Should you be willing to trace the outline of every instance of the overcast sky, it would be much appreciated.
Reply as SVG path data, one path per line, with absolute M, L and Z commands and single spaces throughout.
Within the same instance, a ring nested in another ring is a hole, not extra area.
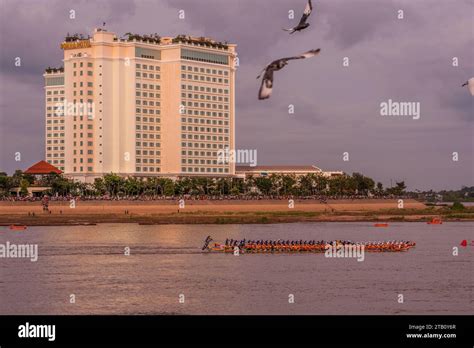
M 303 32 L 290 35 L 280 29 L 298 24 L 306 0 L 132 0 L 84 1 L 0 0 L 0 157 L 0 172 L 28 168 L 31 164 L 44 158 L 44 108 L 43 73 L 46 66 L 61 66 L 62 52 L 58 46 L 67 32 L 89 34 L 105 20 L 107 29 L 121 35 L 127 32 L 143 34 L 158 32 L 162 37 L 183 34 L 209 37 L 237 44 L 240 66 L 237 72 L 236 95 L 236 144 L 238 149 L 257 149 L 259 164 L 314 164 L 325 170 L 358 171 L 388 185 L 391 180 L 405 180 L 410 189 L 452 189 L 473 185 L 473 133 L 474 99 L 461 84 L 474 75 L 474 0 L 443 1 L 427 0 L 408 1 L 372 0 L 313 0 L 313 12 L 309 20 L 311 26 Z M 269 100 L 257 101 L 259 82 L 256 77 L 265 65 L 275 59 L 301 53 L 313 48 L 321 48 L 321 55 L 311 59 L 292 62 L 275 76 L 273 95 Z M 420 102 L 421 118 L 380 116 L 380 103 L 390 100 L 402 102 Z M 15 162 L 15 151 L 22 154 L 21 162 Z M 295 20 L 288 19 L 289 10 L 295 10 Z M 15 67 L 15 57 L 21 57 L 21 67 Z M 343 57 L 349 57 L 349 67 L 343 67 Z M 294 104 L 294 114 L 287 113 L 289 104 Z M 69 19 L 70 9 L 75 10 L 76 19 Z M 343 161 L 343 152 L 349 152 L 349 161 Z M 453 152 L 459 152 L 459 161 L 453 161 Z M 453 67 L 453 56 L 458 58 L 459 66 Z M 179 10 L 184 10 L 185 19 L 179 19 Z M 404 19 L 398 19 L 399 10 L 403 10 Z

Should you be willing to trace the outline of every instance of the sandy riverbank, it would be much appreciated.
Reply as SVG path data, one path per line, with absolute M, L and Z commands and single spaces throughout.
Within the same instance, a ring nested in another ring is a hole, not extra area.
M 42 212 L 41 202 L 0 202 L 0 225 L 8 225 L 13 223 L 31 225 L 63 225 L 81 223 L 132 222 L 147 224 L 186 223 L 258 223 L 316 221 L 415 221 L 427 220 L 439 214 L 439 208 L 428 208 L 423 204 L 414 200 L 404 200 L 404 209 L 399 209 L 397 200 L 381 200 L 369 199 L 367 200 L 330 200 L 327 204 L 308 200 L 294 200 L 294 208 L 289 208 L 287 200 L 236 201 L 209 201 L 187 200 L 184 208 L 178 208 L 178 201 L 77 201 L 75 208 L 71 208 L 69 202 L 51 202 L 49 206 L 51 213 Z

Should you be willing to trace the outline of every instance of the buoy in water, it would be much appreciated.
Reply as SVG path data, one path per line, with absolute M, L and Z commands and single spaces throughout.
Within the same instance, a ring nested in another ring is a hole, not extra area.
M 467 240 L 463 240 L 460 245 L 464 247 L 468 246 L 467 245 Z
M 432 220 L 427 222 L 427 224 L 441 224 L 443 223 L 441 219 L 439 218 L 433 218 Z
M 24 225 L 11 225 L 9 226 L 10 230 L 24 230 L 28 227 Z

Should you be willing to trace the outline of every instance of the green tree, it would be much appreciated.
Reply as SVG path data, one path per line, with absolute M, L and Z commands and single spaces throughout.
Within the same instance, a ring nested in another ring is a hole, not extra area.
M 10 194 L 10 190 L 14 187 L 12 178 L 6 175 L 6 173 L 2 173 L 4 172 L 0 173 L 0 195 L 3 196 L 9 196 Z
M 167 196 L 173 196 L 175 193 L 175 183 L 171 180 L 167 180 L 164 185 L 164 195 Z
M 298 195 L 303 196 L 308 196 L 313 194 L 315 184 L 314 175 L 315 174 L 310 173 L 300 177 L 298 183 Z
M 278 187 L 278 192 L 283 195 L 290 195 L 295 193 L 295 186 L 297 182 L 295 176 L 293 175 L 282 175 L 280 183 L 280 187 Z
M 257 177 L 255 180 L 255 184 L 257 188 L 261 193 L 265 195 L 269 195 L 272 189 L 272 181 L 269 177 L 263 176 L 265 177 Z
M 107 191 L 104 180 L 103 178 L 96 178 L 94 181 L 93 186 L 96 193 L 96 194 L 101 195 L 107 194 L 106 193 Z
M 49 183 L 47 186 L 51 186 L 50 191 L 51 195 L 55 195 L 56 194 L 64 196 L 65 195 L 71 194 L 72 191 L 74 186 L 74 182 L 65 178 L 61 176 L 52 176 L 47 179 Z
M 252 192 L 252 191 L 256 186 L 256 178 L 252 176 L 254 175 L 250 175 L 245 179 L 244 186 L 244 193 L 248 193 Z
M 359 194 L 368 195 L 368 193 L 374 189 L 375 184 L 374 180 L 359 173 L 353 173 L 352 178 L 354 182 L 356 189 Z
M 451 210 L 456 211 L 461 211 L 465 210 L 465 206 L 461 203 L 458 201 L 456 201 L 456 203 L 455 201 L 451 207 Z
M 27 196 L 28 194 L 29 181 L 26 179 L 21 179 L 20 182 L 20 195 L 23 196 Z
M 384 195 L 384 191 L 383 184 L 381 182 L 377 182 L 376 187 L 376 189 L 374 191 L 377 196 L 382 196 Z
M 12 181 L 13 187 L 18 187 L 20 186 L 20 182 L 23 178 L 23 172 L 20 170 L 16 170 L 12 176 Z
M 123 189 L 122 184 L 123 186 L 123 180 L 119 175 L 112 173 L 108 174 L 106 174 L 103 179 L 104 181 L 104 185 L 108 193 L 113 196 L 117 196 L 119 192 Z
M 220 178 L 216 180 L 216 184 L 218 192 L 222 195 L 228 195 L 230 191 L 230 180 L 227 178 Z
M 402 182 L 396 182 L 396 186 L 391 188 L 388 188 L 387 191 L 388 193 L 393 195 L 396 196 L 401 196 L 405 193 L 406 187 L 404 181 L 400 181 Z

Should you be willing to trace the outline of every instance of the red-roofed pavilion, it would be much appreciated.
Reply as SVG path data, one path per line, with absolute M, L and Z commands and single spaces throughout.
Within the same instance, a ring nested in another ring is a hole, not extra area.
M 41 196 L 50 189 L 45 183 L 44 178 L 52 174 L 56 174 L 58 175 L 62 174 L 62 171 L 56 167 L 43 160 L 38 162 L 23 172 L 23 174 L 27 174 L 32 175 L 34 179 L 33 183 L 27 187 L 28 192 L 28 196 Z M 20 195 L 21 187 L 16 187 L 11 189 L 11 193 L 15 194 L 18 196 Z
M 57 174 L 61 174 L 63 172 L 56 167 L 50 164 L 43 160 L 33 165 L 25 171 L 24 172 L 25 174 L 40 175 L 45 175 L 53 173 Z

